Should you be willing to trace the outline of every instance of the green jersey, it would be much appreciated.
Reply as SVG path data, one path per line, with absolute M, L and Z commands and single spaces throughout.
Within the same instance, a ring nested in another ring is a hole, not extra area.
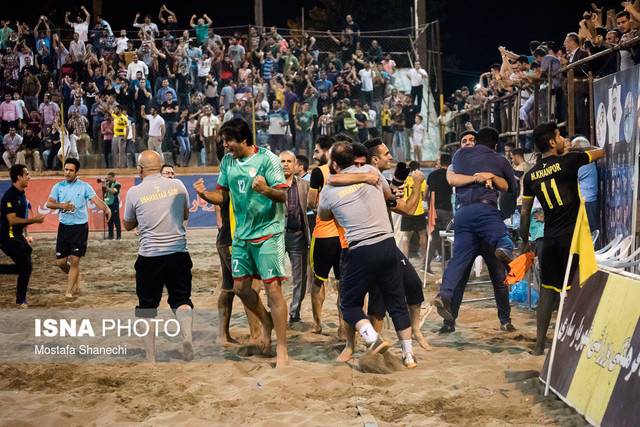
M 285 218 L 285 204 L 275 202 L 263 195 L 253 190 L 252 186 L 255 176 L 263 176 L 268 186 L 276 188 L 286 188 L 287 186 L 279 157 L 266 149 L 256 147 L 254 153 L 246 158 L 236 159 L 229 153 L 224 156 L 220 165 L 220 175 L 218 179 L 218 186 L 227 189 L 230 193 L 236 224 L 234 239 L 247 240 L 253 240 L 284 232 Z

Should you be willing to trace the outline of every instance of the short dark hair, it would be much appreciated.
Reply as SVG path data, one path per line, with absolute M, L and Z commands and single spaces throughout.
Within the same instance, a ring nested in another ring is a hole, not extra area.
M 602 36 L 603 38 L 606 37 L 606 36 L 608 32 L 607 28 L 602 26 L 598 26 L 595 30 L 596 30 L 596 34 Z
M 535 40 L 531 41 L 530 41 L 528 45 L 531 52 L 535 51 L 540 45 L 541 44 L 539 41 Z
M 478 133 L 474 130 L 467 130 L 463 132 L 462 132 L 459 138 L 460 142 L 465 136 L 469 135 L 473 135 L 476 139 L 477 137 Z
M 331 160 L 335 162 L 342 169 L 346 168 L 353 165 L 354 161 L 354 151 L 352 146 L 353 145 L 345 142 L 337 142 L 333 147 L 331 153 Z
M 160 173 L 162 173 L 165 168 L 174 168 L 174 165 L 170 164 L 163 164 L 160 169 Z
M 297 155 L 296 158 L 298 164 L 300 164 L 305 172 L 309 169 L 309 164 L 310 162 L 308 157 L 304 155 Z
M 439 156 L 441 166 L 447 166 L 451 164 L 451 155 L 447 153 L 440 153 L 440 158 Z
M 620 11 L 622 12 L 618 12 L 615 17 L 616 17 L 616 21 L 619 18 L 624 17 L 630 20 L 631 18 L 631 16 L 629 12 L 625 11 Z
M 353 149 L 354 157 L 368 157 L 369 153 L 367 148 L 364 144 L 356 142 L 352 144 Z
M 75 172 L 77 173 L 80 169 L 80 161 L 74 158 L 67 158 L 64 163 L 64 167 L 65 166 L 68 164 L 73 164 L 75 167 Z
M 541 153 L 547 152 L 550 148 L 549 141 L 555 138 L 556 132 L 558 128 L 557 124 L 554 120 L 549 122 L 542 123 L 535 127 L 533 134 L 533 139 L 536 146 Z
M 528 57 L 525 55 L 520 55 L 516 61 L 518 63 L 524 64 L 528 64 L 529 62 Z
M 476 145 L 482 145 L 495 150 L 499 140 L 499 135 L 497 130 L 491 127 L 485 127 L 480 129 L 477 133 L 476 140 Z
M 107 176 L 110 176 L 115 177 L 116 173 L 115 175 L 115 172 L 111 171 L 107 173 Z
M 230 120 L 223 124 L 220 130 L 220 134 L 223 140 L 234 140 L 238 142 L 246 141 L 247 146 L 253 146 L 253 135 L 249 126 L 246 121 L 240 118 L 235 118 Z
M 520 148 L 516 148 L 512 150 L 512 156 L 516 156 L 516 155 L 520 156 L 524 158 L 524 149 Z
M 533 53 L 534 57 L 543 57 L 547 55 L 547 51 L 541 47 L 539 47 L 535 49 Z
M 321 149 L 325 150 L 329 150 L 331 147 L 335 142 L 334 138 L 330 136 L 324 135 L 319 137 L 316 141 L 316 143 Z
M 27 167 L 23 164 L 15 164 L 10 168 L 9 172 L 10 178 L 12 183 L 15 183 L 18 179 L 20 177 L 24 175 L 24 171 Z
M 375 155 L 377 155 L 378 149 L 383 143 L 382 139 L 378 137 L 370 139 L 364 142 L 364 144 L 368 151 L 368 158 L 370 158 Z
M 512 149 L 516 149 L 515 148 L 516 145 L 512 142 L 508 142 L 503 146 L 507 147 L 508 146 L 512 148 Z
M 573 32 L 571 32 L 566 35 L 566 39 L 568 39 L 572 40 L 578 45 L 580 45 L 580 40 L 577 33 Z
M 411 161 L 408 166 L 410 171 L 415 171 L 420 169 L 420 165 L 419 162 L 415 161 Z

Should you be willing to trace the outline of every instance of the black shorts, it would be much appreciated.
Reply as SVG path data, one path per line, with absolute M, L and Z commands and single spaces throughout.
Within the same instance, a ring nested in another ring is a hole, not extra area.
M 422 286 L 422 281 L 413 266 L 404 254 L 397 247 L 397 252 L 399 259 L 400 267 L 402 275 L 402 283 L 407 305 L 413 306 L 420 305 L 424 302 L 424 296 Z M 376 286 L 370 292 L 368 301 L 367 314 L 379 318 L 384 318 L 386 308 L 381 293 Z
M 145 257 L 139 255 L 134 266 L 136 273 L 136 291 L 139 301 L 135 311 L 136 317 L 150 318 L 155 317 L 162 297 L 163 289 L 166 285 L 168 296 L 168 303 L 173 311 L 184 304 L 194 308 L 191 299 L 192 277 L 191 273 L 192 263 L 189 252 L 179 252 L 171 254 L 154 257 Z
M 330 270 L 332 269 L 337 280 L 340 280 L 340 261 L 342 250 L 339 237 L 319 238 L 313 237 L 311 244 L 311 265 L 312 271 L 315 277 L 323 282 L 328 280 Z
M 413 232 L 411 231 L 419 232 L 426 231 L 427 226 L 427 222 L 426 215 L 402 215 L 401 220 L 400 230 L 403 232 Z
M 56 244 L 56 258 L 59 259 L 65 258 L 69 256 L 74 256 L 81 257 L 85 255 L 87 247 L 89 227 L 88 228 L 88 223 L 75 225 L 66 225 L 61 223 L 58 228 Z
M 544 238 L 540 257 L 541 279 L 541 286 L 545 288 L 554 290 L 560 292 L 563 285 L 571 244 L 571 234 L 563 237 Z M 575 262 L 572 268 L 576 267 Z
M 229 291 L 229 290 L 233 290 L 233 279 L 231 267 L 231 252 L 230 250 L 231 246 L 222 245 L 217 247 L 217 249 L 219 256 L 220 263 L 222 271 L 222 276 L 221 289 Z

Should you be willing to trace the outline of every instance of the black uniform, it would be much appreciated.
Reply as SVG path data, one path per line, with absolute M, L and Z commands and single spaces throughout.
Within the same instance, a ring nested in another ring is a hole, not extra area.
M 591 158 L 588 152 L 572 152 L 562 156 L 552 156 L 544 158 L 539 162 L 525 175 L 523 183 L 523 198 L 529 198 L 536 197 L 540 202 L 544 211 L 545 225 L 541 263 L 541 287 L 561 292 L 573 233 L 580 204 L 578 181 L 578 169 L 590 162 Z
M 23 234 L 24 226 L 20 225 L 10 225 L 6 215 L 13 213 L 20 218 L 26 219 L 28 211 L 28 203 L 24 192 L 19 190 L 12 184 L 2 197 L 0 204 L 0 247 L 4 253 L 12 259 L 15 264 L 11 265 L 0 265 L 0 274 L 17 274 L 16 304 L 22 304 L 27 302 L 26 297 L 28 285 L 32 269 L 32 262 L 31 258 L 32 248 L 27 242 Z

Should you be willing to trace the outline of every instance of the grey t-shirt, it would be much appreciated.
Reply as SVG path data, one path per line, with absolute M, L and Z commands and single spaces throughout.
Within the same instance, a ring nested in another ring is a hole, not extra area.
M 126 196 L 124 219 L 128 221 L 137 220 L 140 240 L 139 255 L 147 257 L 154 257 L 187 251 L 185 220 L 185 213 L 189 206 L 189 199 L 187 190 L 183 183 L 177 179 L 163 178 L 158 174 L 145 177 L 141 183 L 130 188 Z
M 387 214 L 387 208 L 383 192 L 383 187 L 388 187 L 387 181 L 377 169 L 369 165 L 360 167 L 353 166 L 345 169 L 340 173 L 367 173 L 374 172 L 380 174 L 380 184 L 376 186 L 365 184 L 359 184 L 348 186 L 339 186 L 325 185 L 321 192 L 320 203 L 317 212 L 331 211 L 335 219 L 346 231 L 346 238 L 352 248 L 374 244 L 394 236 Z M 352 247 L 354 242 L 360 242 Z

